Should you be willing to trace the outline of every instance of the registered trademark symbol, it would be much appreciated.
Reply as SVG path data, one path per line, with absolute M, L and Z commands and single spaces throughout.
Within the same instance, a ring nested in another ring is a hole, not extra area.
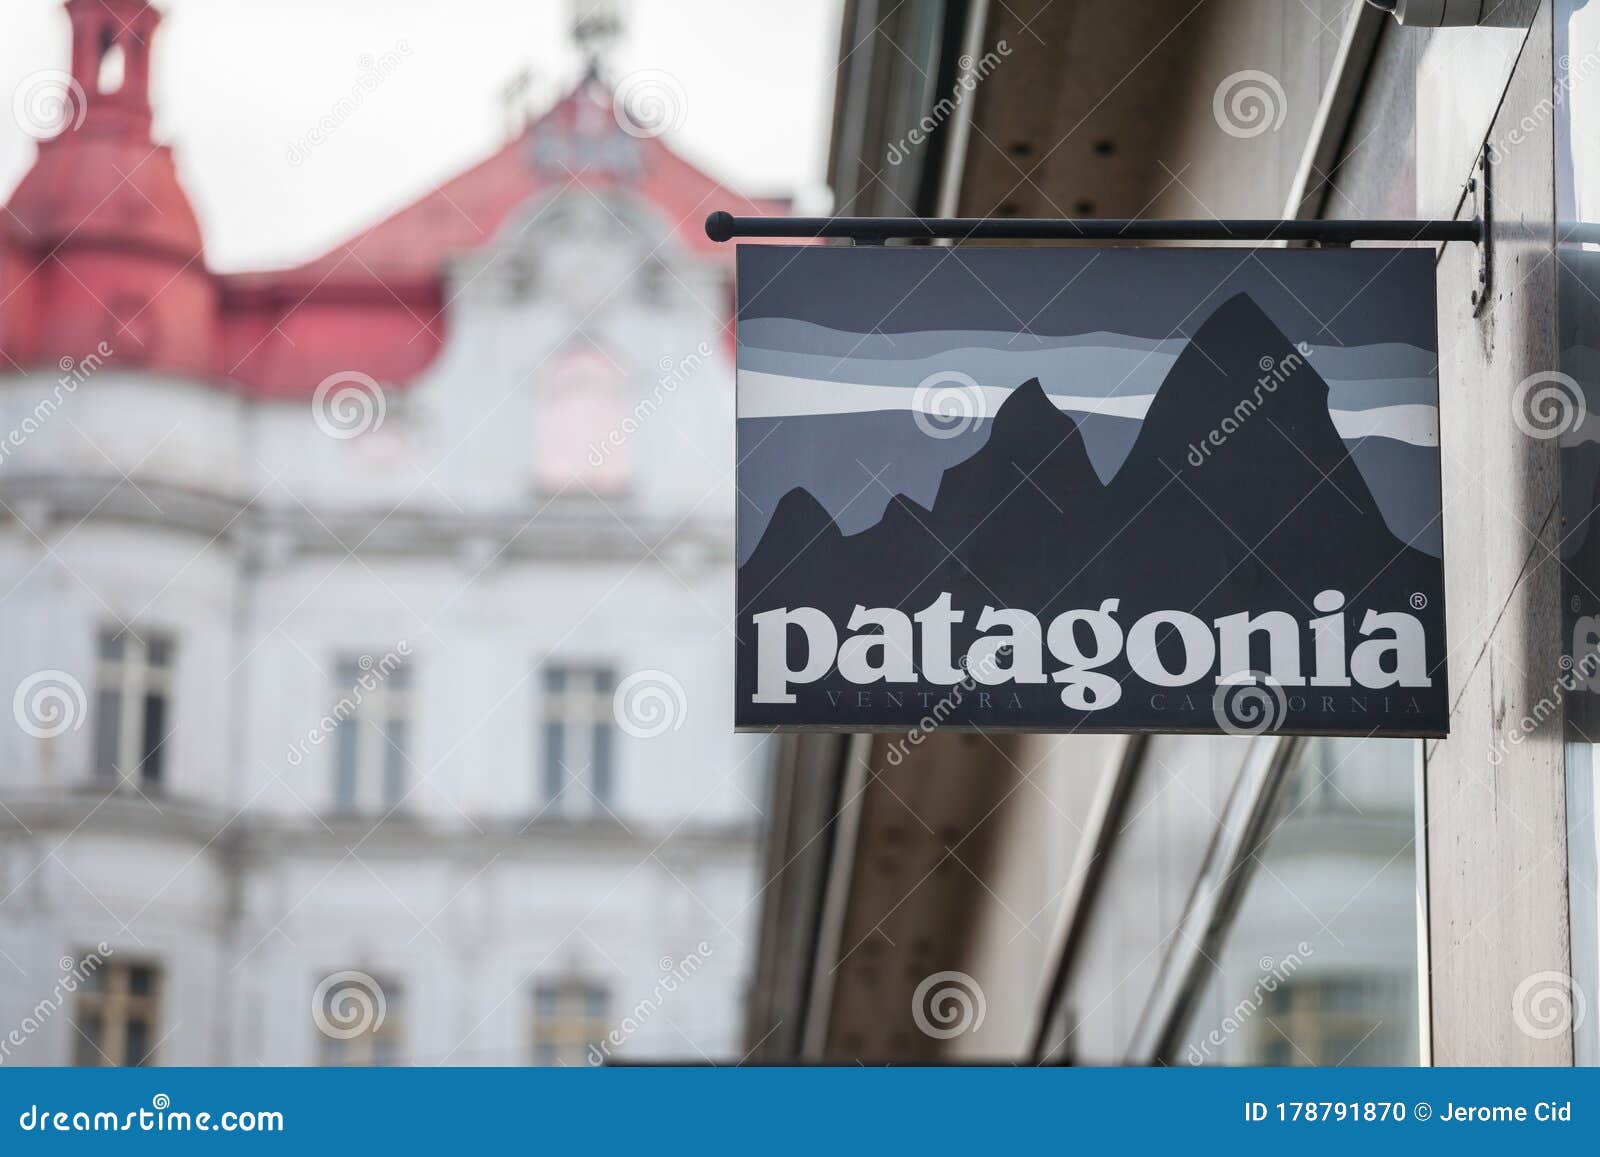
M 1415 592 L 1410 597 L 1409 601 L 1411 607 L 1415 610 L 1421 610 L 1426 608 L 1428 604 L 1427 596 L 1421 592 Z
M 1570 601 L 1570 606 L 1573 613 L 1577 613 L 1581 611 L 1582 604 L 1581 599 L 1577 596 L 1573 596 Z

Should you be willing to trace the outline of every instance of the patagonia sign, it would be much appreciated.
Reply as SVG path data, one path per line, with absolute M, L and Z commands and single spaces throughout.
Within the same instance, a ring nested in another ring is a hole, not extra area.
M 1165 731 L 1444 736 L 1448 722 L 1433 252 L 1422 248 L 1315 250 L 744 246 L 738 255 L 737 725 L 752 729 L 926 730 L 934 726 L 1041 731 Z

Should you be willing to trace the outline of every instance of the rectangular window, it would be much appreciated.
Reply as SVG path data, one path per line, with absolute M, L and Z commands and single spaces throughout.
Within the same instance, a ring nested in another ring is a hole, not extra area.
M 405 1013 L 403 986 L 391 975 L 374 975 L 356 971 L 331 972 L 314 990 L 313 1020 L 318 1029 L 318 1063 L 325 1066 L 358 1067 L 390 1066 L 401 1063 Z
M 156 963 L 118 961 L 102 962 L 96 970 L 87 973 L 77 993 L 74 1015 L 74 1063 L 81 1066 L 142 1066 L 156 1063 L 162 982 L 161 969 Z
M 390 654 L 377 663 L 369 656 L 341 659 L 336 663 L 336 701 L 329 714 L 336 722 L 331 744 L 333 765 L 332 799 L 335 810 L 344 813 L 385 812 L 401 804 L 410 788 L 412 765 L 410 750 L 412 699 L 409 669 Z
M 1253 1026 L 1256 1054 L 1262 1064 L 1278 1067 L 1297 1066 L 1391 1065 L 1415 1051 L 1407 1036 L 1407 1019 L 1390 1015 L 1387 1011 L 1412 998 L 1415 991 L 1405 977 L 1376 974 L 1356 974 L 1291 980 L 1268 995 L 1262 1004 L 1263 1014 Z
M 109 783 L 131 782 L 145 788 L 159 787 L 163 783 L 166 745 L 171 725 L 170 699 L 172 691 L 174 647 L 170 636 L 146 631 L 141 637 L 128 628 L 105 628 L 98 635 L 96 675 L 95 774 Z
M 547 665 L 543 680 L 542 775 L 544 814 L 577 818 L 608 815 L 612 802 L 613 780 L 613 698 L 616 682 L 612 668 L 602 666 Z
M 598 1049 L 608 1032 L 609 993 L 603 988 L 580 979 L 539 983 L 534 992 L 533 1041 L 534 1064 L 542 1066 L 581 1066 L 595 1063 L 591 1055 L 591 1048 Z
M 617 496 L 626 493 L 629 476 L 628 444 L 619 435 L 628 419 L 638 420 L 638 415 L 630 412 L 629 384 L 615 357 L 584 341 L 556 353 L 545 365 L 535 381 L 537 426 L 534 462 L 537 484 L 546 493 L 580 499 L 595 496 Z

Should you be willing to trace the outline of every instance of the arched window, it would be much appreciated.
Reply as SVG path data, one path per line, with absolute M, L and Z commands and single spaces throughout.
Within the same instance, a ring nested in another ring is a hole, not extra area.
M 582 344 L 556 354 L 542 370 L 535 397 L 536 478 L 541 489 L 573 496 L 618 494 L 628 483 L 628 440 L 632 431 L 625 405 L 625 375 L 615 360 L 591 345 Z
M 102 32 L 96 87 L 100 94 L 112 94 L 121 90 L 126 76 L 126 54 L 121 44 L 116 43 L 112 31 L 108 28 Z

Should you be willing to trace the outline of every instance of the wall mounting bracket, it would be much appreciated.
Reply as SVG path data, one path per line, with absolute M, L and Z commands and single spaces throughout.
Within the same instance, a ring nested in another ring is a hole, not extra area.
M 1492 250 L 1490 230 L 1491 214 L 1491 195 L 1489 150 L 1487 146 L 1479 153 L 1472 175 L 1468 182 L 1468 193 L 1472 200 L 1473 220 L 1480 225 L 1480 235 L 1476 242 L 1476 263 L 1471 298 L 1474 316 L 1480 315 L 1484 310 L 1490 294 L 1492 275 Z

